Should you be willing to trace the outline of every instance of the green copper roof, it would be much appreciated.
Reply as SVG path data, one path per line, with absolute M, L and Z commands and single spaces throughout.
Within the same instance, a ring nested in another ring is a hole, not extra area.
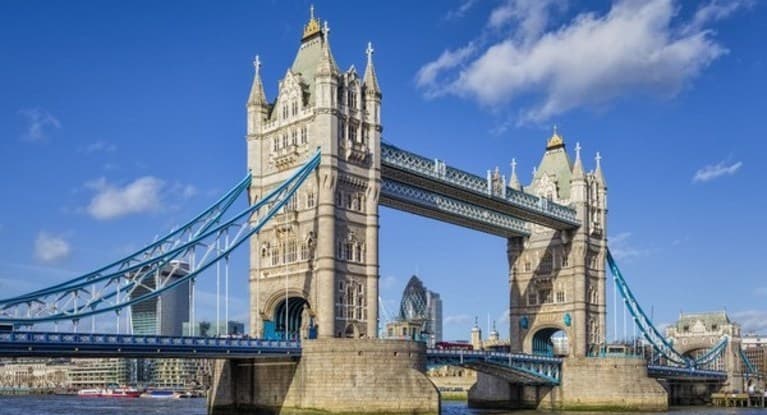
M 323 48 L 326 41 L 323 32 L 318 33 L 303 40 L 290 69 L 293 73 L 300 74 L 302 83 L 305 101 L 310 105 L 314 105 L 314 95 L 313 97 L 315 77 L 319 65 L 324 58 Z M 333 68 L 334 72 L 338 72 L 336 64 L 328 45 L 328 53 L 331 67 Z
M 533 179 L 533 183 L 545 174 L 550 175 L 555 175 L 560 199 L 569 199 L 570 195 L 570 184 L 572 168 L 572 164 L 563 146 L 556 148 L 547 150 L 544 155 L 537 169 Z

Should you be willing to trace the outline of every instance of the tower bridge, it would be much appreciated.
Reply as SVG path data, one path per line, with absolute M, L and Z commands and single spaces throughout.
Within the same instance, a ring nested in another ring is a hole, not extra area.
M 530 185 L 522 187 L 513 163 L 508 181 L 497 169 L 482 176 L 466 172 L 441 160 L 412 153 L 382 141 L 382 92 L 374 65 L 372 44 L 367 45 L 365 70 L 361 77 L 354 66 L 342 72 L 332 54 L 327 21 L 323 26 L 312 11 L 292 65 L 285 72 L 274 100 L 266 99 L 259 56 L 254 63 L 255 73 L 247 103 L 247 176 L 201 214 L 151 244 L 107 266 L 54 286 L 0 301 L 0 322 L 25 327 L 47 322 L 74 321 L 104 313 L 117 313 L 203 276 L 205 270 L 228 259 L 234 248 L 249 245 L 250 332 L 255 340 L 233 340 L 99 334 L 17 333 L 0 335 L 0 355 L 69 356 L 207 356 L 219 359 L 210 412 L 258 409 L 307 408 L 341 412 L 360 411 L 359 402 L 368 402 L 368 412 L 438 412 L 438 393 L 423 374 L 427 364 L 454 364 L 473 368 L 480 373 L 469 400 L 476 405 L 510 407 L 661 409 L 667 408 L 667 393 L 655 379 L 713 382 L 716 386 L 743 380 L 736 331 L 711 333 L 704 352 L 692 356 L 683 351 L 684 333 L 661 334 L 641 308 L 607 248 L 607 187 L 598 152 L 593 170 L 586 171 L 578 143 L 572 160 L 562 135 L 553 131 Z M 379 206 L 401 210 L 507 239 L 511 344 L 509 353 L 426 350 L 424 344 L 376 339 L 379 320 Z M 643 351 L 639 356 L 608 356 L 606 274 L 609 267 L 620 297 L 642 339 Z M 551 356 L 551 335 L 565 331 L 569 345 L 563 357 Z M 182 264 L 188 264 L 181 278 L 163 278 Z M 248 197 L 248 207 L 238 212 L 233 207 L 237 198 Z M 399 398 L 394 403 L 382 390 Z

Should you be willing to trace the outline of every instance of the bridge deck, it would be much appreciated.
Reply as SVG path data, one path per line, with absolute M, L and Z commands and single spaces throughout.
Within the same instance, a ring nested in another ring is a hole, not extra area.
M 298 357 L 302 353 L 298 342 L 249 339 L 186 337 L 119 335 L 117 334 L 85 334 L 30 332 L 14 332 L 12 333 L 0 333 L 0 357 L 118 357 L 141 358 L 237 358 Z
M 447 165 L 438 160 L 430 160 L 422 156 L 382 143 L 381 148 L 381 169 L 382 179 L 394 181 L 442 195 L 483 208 L 488 209 L 529 222 L 560 230 L 577 228 L 580 224 L 577 219 L 575 210 L 569 207 L 550 202 L 543 198 L 507 187 L 500 192 L 493 192 L 486 179 Z

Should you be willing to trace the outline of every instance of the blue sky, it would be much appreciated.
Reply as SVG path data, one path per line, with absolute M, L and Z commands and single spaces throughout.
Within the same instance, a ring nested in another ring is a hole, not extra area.
M 767 63 L 764 56 L 767 10 L 759 1 L 676 1 L 455 0 L 442 2 L 374 2 L 352 6 L 341 2 L 315 1 L 318 16 L 330 22 L 332 51 L 341 68 L 364 68 L 366 43 L 372 40 L 383 101 L 384 137 L 388 142 L 480 174 L 496 165 L 507 171 L 512 157 L 517 158 L 523 183 L 528 183 L 555 123 L 571 149 L 580 140 L 588 168 L 593 168 L 593 154 L 600 150 L 609 190 L 608 232 L 612 246 L 638 298 L 660 324 L 673 321 L 679 312 L 726 309 L 749 330 L 767 331 L 762 240 L 765 232 L 762 159 L 767 153 L 762 125 L 767 101 Z M 200 211 L 245 174 L 245 104 L 253 73 L 251 61 L 259 53 L 268 97 L 274 99 L 278 81 L 294 58 L 309 2 L 69 2 L 7 1 L 0 3 L 0 181 L 0 291 L 6 296 L 49 285 L 93 268 L 141 246 Z M 417 271 L 427 286 L 443 295 L 446 338 L 466 338 L 474 316 L 499 320 L 502 336 L 509 332 L 502 322 L 508 299 L 504 240 L 383 208 L 381 212 L 381 288 L 387 310 L 393 313 L 409 275 Z M 245 252 L 234 260 L 232 315 L 242 319 L 247 313 Z M 199 316 L 213 316 L 213 275 L 202 281 Z

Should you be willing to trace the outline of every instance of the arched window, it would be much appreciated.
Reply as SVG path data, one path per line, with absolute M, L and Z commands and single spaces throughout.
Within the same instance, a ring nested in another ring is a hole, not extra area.
M 306 144 L 307 142 L 307 127 L 305 126 L 301 128 L 301 144 Z

